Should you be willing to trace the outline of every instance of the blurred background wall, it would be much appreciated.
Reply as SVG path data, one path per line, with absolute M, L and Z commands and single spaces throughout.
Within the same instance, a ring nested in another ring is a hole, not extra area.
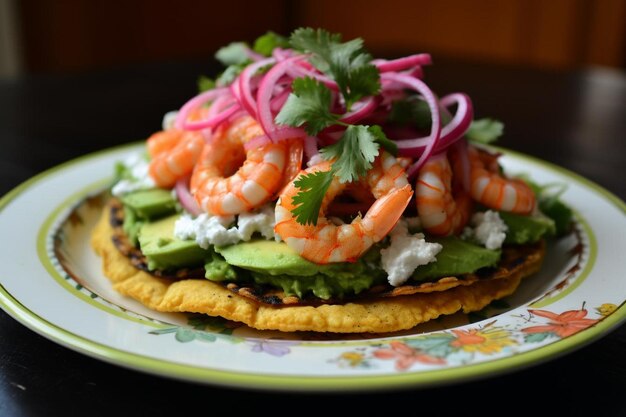
M 596 65 L 621 68 L 626 67 L 626 0 L 363 0 L 359 1 L 325 0 L 282 0 L 246 1 L 156 0 L 0 0 L 0 74 L 76 72 L 112 68 L 157 61 L 178 61 L 206 59 L 212 56 L 216 49 L 234 40 L 252 40 L 269 30 L 285 34 L 300 26 L 321 27 L 344 34 L 344 39 L 361 36 L 372 53 L 389 56 L 415 52 L 429 52 L 434 56 L 522 65 L 560 70 Z

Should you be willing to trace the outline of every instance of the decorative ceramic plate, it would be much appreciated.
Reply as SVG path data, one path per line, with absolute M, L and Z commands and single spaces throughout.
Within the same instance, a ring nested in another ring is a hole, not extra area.
M 495 302 L 478 313 L 446 317 L 398 334 L 337 336 L 328 334 L 263 332 L 253 330 L 239 324 L 205 316 L 157 313 L 116 293 L 101 272 L 101 261 L 90 249 L 89 236 L 102 208 L 104 191 L 110 184 L 114 163 L 140 151 L 140 143 L 88 155 L 45 172 L 14 189 L 0 201 L 1 251 L 0 306 L 24 325 L 58 343 L 104 361 L 158 375 L 213 384 L 270 389 L 306 390 L 375 389 L 403 386 L 426 386 L 494 375 L 545 361 L 600 338 L 626 319 L 626 285 L 623 252 L 626 242 L 626 225 L 626 205 L 609 192 L 571 172 L 527 156 L 507 151 L 501 161 L 509 173 L 526 173 L 538 183 L 566 183 L 568 187 L 562 198 L 575 210 L 575 226 L 572 233 L 550 244 L 542 271 L 524 281 L 513 296 Z

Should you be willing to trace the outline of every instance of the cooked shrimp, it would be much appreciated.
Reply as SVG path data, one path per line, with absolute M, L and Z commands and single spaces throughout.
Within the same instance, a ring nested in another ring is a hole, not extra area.
M 405 170 L 408 167 L 407 158 L 395 158 L 388 153 L 384 153 L 373 162 L 373 168 L 365 178 L 359 181 L 346 184 L 345 188 L 342 190 L 340 198 L 344 196 L 348 197 L 348 201 L 337 199 L 333 200 L 327 208 L 327 213 L 336 216 L 344 216 L 355 215 L 360 212 L 365 213 L 376 200 L 375 195 L 383 194 L 392 187 L 405 185 L 405 181 L 406 177 Z
M 298 145 L 293 143 L 300 140 L 287 140 L 276 143 L 271 143 L 245 151 L 243 146 L 251 139 L 264 133 L 260 125 L 252 117 L 241 117 L 229 124 L 221 126 L 214 134 L 212 140 L 206 144 L 191 177 L 190 189 L 199 205 L 207 212 L 216 215 L 228 215 L 246 212 L 262 205 L 274 197 L 283 185 L 285 175 L 293 175 L 295 169 L 285 168 L 294 165 L 300 170 L 303 151 L 297 152 Z
M 419 172 L 416 184 L 416 200 L 417 210 L 424 229 L 428 232 L 437 235 L 443 236 L 460 233 L 469 219 L 472 208 L 472 202 L 469 194 L 461 189 L 453 193 L 452 186 L 453 171 L 445 153 L 431 156 Z
M 277 197 L 282 190 L 285 187 L 296 177 L 301 170 L 304 150 L 304 140 L 288 140 L 287 163 L 283 175 L 281 184 L 277 194 L 274 196 Z
M 521 180 L 504 178 L 500 173 L 492 155 L 482 152 L 475 148 L 470 146 L 468 149 L 471 167 L 470 184 L 470 195 L 476 201 L 492 209 L 522 214 L 527 214 L 531 213 L 535 206 L 535 195 L 531 188 Z
M 325 212 L 330 202 L 346 188 L 347 184 L 340 183 L 338 179 L 334 178 L 322 202 L 317 225 L 305 225 L 298 223 L 292 213 L 294 207 L 293 198 L 300 191 L 293 181 L 285 188 L 276 205 L 276 218 L 275 233 L 279 236 L 292 248 L 303 257 L 318 264 L 355 261 L 371 246 L 385 237 L 395 225 L 408 204 L 412 195 L 412 191 L 403 168 L 395 160 L 391 155 L 385 153 L 377 159 L 364 180 L 377 199 L 367 212 L 364 217 L 358 216 L 349 224 L 336 225 L 325 218 Z M 301 172 L 299 176 L 319 171 L 329 171 L 332 162 L 324 161 Z
M 167 188 L 172 187 L 178 179 L 182 178 L 191 173 L 197 161 L 205 142 L 202 134 L 198 132 L 184 131 L 174 129 L 170 129 L 153 134 L 147 141 L 147 149 L 152 159 L 149 166 L 149 174 L 155 182 L 157 186 Z

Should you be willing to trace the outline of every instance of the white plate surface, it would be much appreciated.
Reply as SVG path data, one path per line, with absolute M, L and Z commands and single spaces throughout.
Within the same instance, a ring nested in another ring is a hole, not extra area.
M 537 183 L 566 183 L 568 187 L 562 199 L 575 210 L 576 231 L 550 245 L 542 272 L 524 281 L 518 291 L 512 296 L 474 315 L 457 315 L 435 321 L 400 334 L 348 336 L 259 332 L 219 319 L 178 314 L 159 314 L 115 293 L 101 272 L 101 262 L 89 247 L 89 233 L 98 216 L 101 202 L 97 195 L 109 185 L 114 163 L 140 150 L 141 144 L 133 144 L 82 157 L 40 174 L 7 194 L 0 202 L 0 264 L 4 266 L 0 278 L 0 307 L 26 326 L 56 342 L 83 353 L 114 364 L 164 376 L 213 384 L 266 389 L 312 390 L 375 389 L 403 386 L 429 386 L 494 375 L 551 359 L 600 338 L 626 319 L 626 285 L 623 250 L 626 245 L 626 232 L 626 205 L 607 191 L 580 176 L 540 160 L 506 150 L 501 162 L 509 173 L 528 173 Z

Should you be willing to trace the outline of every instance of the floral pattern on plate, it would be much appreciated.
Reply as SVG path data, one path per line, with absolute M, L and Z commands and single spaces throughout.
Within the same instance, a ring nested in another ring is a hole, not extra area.
M 469 364 L 481 358 L 493 357 L 503 354 L 514 354 L 524 350 L 523 346 L 548 342 L 553 338 L 561 339 L 569 337 L 597 323 L 617 308 L 614 304 L 606 303 L 596 308 L 594 314 L 600 318 L 588 318 L 589 311 L 584 308 L 557 313 L 545 310 L 528 309 L 527 315 L 511 316 L 513 320 L 501 326 L 496 319 L 480 326 L 460 329 L 454 329 L 426 334 L 401 340 L 395 340 L 376 346 L 345 351 L 331 361 L 341 367 L 362 368 L 373 368 L 378 361 L 393 361 L 396 371 L 407 371 L 417 364 L 436 366 L 444 366 L 454 364 Z

